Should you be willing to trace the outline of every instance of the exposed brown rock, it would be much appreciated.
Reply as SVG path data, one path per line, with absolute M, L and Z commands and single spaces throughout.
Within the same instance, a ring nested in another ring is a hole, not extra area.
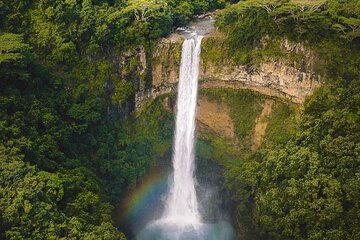
M 274 96 L 288 99 L 296 103 L 302 103 L 307 96 L 311 95 L 314 90 L 321 85 L 320 77 L 311 72 L 303 71 L 281 61 L 274 61 L 267 63 L 261 63 L 259 67 L 255 69 L 249 69 L 245 66 L 225 66 L 219 71 L 213 67 L 207 66 L 205 71 L 202 67 L 201 70 L 200 79 L 204 81 L 201 86 L 205 88 L 212 87 L 225 87 L 245 89 L 251 89 L 266 95 Z
M 229 139 L 235 140 L 236 136 L 235 135 L 233 122 L 230 116 L 228 106 L 222 103 L 216 101 L 212 101 L 205 97 L 200 97 L 198 100 L 197 113 L 196 118 L 198 125 L 199 130 L 207 128 L 218 135 L 222 136 Z
M 260 115 L 256 118 L 255 122 L 255 126 L 254 133 L 252 137 L 252 142 L 251 149 L 252 151 L 256 151 L 261 144 L 265 135 L 266 130 L 268 122 L 267 121 L 267 117 L 270 116 L 274 102 L 273 100 L 270 100 L 266 99 L 263 105 L 263 109 Z
M 178 77 L 180 61 L 181 49 L 181 43 L 185 40 L 182 36 L 178 34 L 172 34 L 168 38 L 162 39 L 158 45 L 158 47 L 154 50 L 152 58 L 152 72 L 153 86 L 156 87 L 167 84 L 173 84 L 178 82 Z
M 315 89 L 322 84 L 320 76 L 313 71 L 314 67 L 315 57 L 311 50 L 300 43 L 292 43 L 285 38 L 281 44 L 281 50 L 291 53 L 301 54 L 304 58 L 301 63 L 289 62 L 282 60 L 269 61 L 261 63 L 255 68 L 240 65 L 226 64 L 219 69 L 219 66 L 210 62 L 206 62 L 206 67 L 203 60 L 200 66 L 199 88 L 222 88 L 245 89 L 253 90 L 265 95 L 277 97 L 289 100 L 296 103 L 303 103 L 307 96 L 311 95 Z M 136 97 L 136 108 L 140 109 L 144 102 L 148 101 L 155 98 L 160 95 L 170 93 L 176 93 L 179 71 L 181 45 L 184 40 L 183 37 L 177 34 L 173 34 L 168 38 L 161 40 L 153 52 L 152 61 L 152 88 L 137 92 Z

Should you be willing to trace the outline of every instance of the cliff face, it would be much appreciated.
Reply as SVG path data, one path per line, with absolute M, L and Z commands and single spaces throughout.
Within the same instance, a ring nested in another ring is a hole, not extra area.
M 197 124 L 197 129 L 201 132 L 211 131 L 217 135 L 233 141 L 234 142 L 238 142 L 235 134 L 235 128 L 231 117 L 229 108 L 226 104 L 216 101 L 207 98 L 206 96 L 200 95 L 198 101 L 196 116 Z
M 164 94 L 175 93 L 178 80 L 180 63 L 181 53 L 181 47 L 183 40 L 181 36 L 173 33 L 170 37 L 160 40 L 153 50 L 151 55 L 148 56 L 149 60 L 148 68 L 150 68 L 151 76 L 151 88 L 146 88 L 140 85 L 145 84 L 141 82 L 136 93 L 135 100 L 136 109 L 138 110 L 142 108 L 146 103 L 159 96 Z
M 200 75 L 201 83 L 201 87 L 206 88 L 223 88 L 250 89 L 259 92 L 265 95 L 274 96 L 287 99 L 298 104 L 304 102 L 305 98 L 311 94 L 320 84 L 320 77 L 313 74 L 313 73 L 302 70 L 281 61 L 275 61 L 268 63 L 261 63 L 259 67 L 255 69 L 244 66 L 224 66 L 221 72 L 219 72 L 210 67 L 206 68 L 207 69 L 202 68 L 202 74 Z
M 311 95 L 314 90 L 321 85 L 321 80 L 320 76 L 314 73 L 315 56 L 311 50 L 299 43 L 292 43 L 285 39 L 280 42 L 280 49 L 283 54 L 295 55 L 302 57 L 296 61 L 284 59 L 267 59 L 256 66 L 251 66 L 237 65 L 230 61 L 222 66 L 211 60 L 203 61 L 200 77 L 202 81 L 201 87 L 206 88 L 211 88 L 218 87 L 223 88 L 250 89 L 261 93 L 265 95 L 274 96 L 287 99 L 296 103 L 302 103 L 307 96 Z
M 264 95 L 273 96 L 289 100 L 295 103 L 303 103 L 306 97 L 312 94 L 315 89 L 321 85 L 321 77 L 313 72 L 315 61 L 314 54 L 308 49 L 301 44 L 290 43 L 287 39 L 281 42 L 281 50 L 288 53 L 293 53 L 302 56 L 301 61 L 277 60 L 267 60 L 254 67 L 239 65 L 229 62 L 220 66 L 215 62 L 202 59 L 200 67 L 200 82 L 199 86 L 202 88 L 219 88 L 250 89 L 259 92 Z M 183 39 L 180 35 L 174 34 L 168 38 L 161 40 L 155 48 L 151 57 L 152 85 L 150 89 L 137 91 L 136 98 L 136 108 L 141 109 L 144 104 L 160 95 L 171 93 L 175 93 L 178 79 L 181 50 L 181 46 Z M 211 35 L 203 39 L 205 41 L 213 36 Z

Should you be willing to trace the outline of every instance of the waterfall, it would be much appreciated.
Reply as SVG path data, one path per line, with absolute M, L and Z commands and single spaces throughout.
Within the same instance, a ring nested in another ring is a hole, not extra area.
M 136 240 L 235 240 L 235 235 L 231 225 L 227 222 L 222 220 L 215 222 L 208 222 L 200 216 L 195 186 L 196 180 L 194 174 L 195 166 L 194 162 L 195 158 L 194 144 L 195 136 L 195 121 L 197 98 L 199 67 L 202 36 L 195 33 L 186 35 L 187 39 L 183 42 L 180 70 L 177 101 L 177 105 L 174 143 L 172 160 L 173 168 L 173 173 L 169 183 L 169 190 L 166 199 L 164 212 L 160 218 L 150 222 L 136 236 Z
M 197 96 L 199 68 L 202 35 L 201 37 L 195 34 L 192 37 L 185 40 L 182 47 L 182 52 L 178 90 L 175 135 L 172 163 L 173 163 L 173 178 L 170 184 L 170 190 L 167 198 L 165 212 L 163 218 L 172 222 L 187 224 L 196 224 L 200 222 L 200 215 L 198 209 L 198 202 L 196 196 L 194 170 L 194 158 L 195 120 Z

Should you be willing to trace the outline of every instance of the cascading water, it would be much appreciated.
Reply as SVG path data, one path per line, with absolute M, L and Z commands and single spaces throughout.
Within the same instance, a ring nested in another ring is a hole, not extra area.
M 196 35 L 191 38 L 185 40 L 183 44 L 178 91 L 176 123 L 175 130 L 175 137 L 173 155 L 173 167 L 174 171 L 169 193 L 167 200 L 165 212 L 163 218 L 169 221 L 185 224 L 198 224 L 200 221 L 200 215 L 198 209 L 198 205 L 195 188 L 194 169 L 194 144 L 195 122 L 196 105 L 197 97 L 198 81 L 200 54 L 200 47 L 203 36 Z
M 187 39 L 183 42 L 178 91 L 176 121 L 172 163 L 173 163 L 173 171 L 172 178 L 169 184 L 169 191 L 166 197 L 165 210 L 160 219 L 151 222 L 141 231 L 136 236 L 136 240 L 233 240 L 234 236 L 233 229 L 229 223 L 221 220 L 217 222 L 208 223 L 204 222 L 200 215 L 195 186 L 196 181 L 194 175 L 195 166 L 194 162 L 195 158 L 194 150 L 196 105 L 197 101 L 198 81 L 201 44 L 203 36 L 193 32 L 190 34 L 183 34 Z

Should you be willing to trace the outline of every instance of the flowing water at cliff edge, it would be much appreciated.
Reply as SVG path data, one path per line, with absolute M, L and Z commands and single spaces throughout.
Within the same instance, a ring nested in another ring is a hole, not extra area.
M 150 222 L 137 234 L 136 239 L 141 240 L 224 240 L 230 240 L 234 238 L 233 230 L 230 224 L 224 221 L 209 223 L 203 219 L 199 211 L 199 204 L 196 192 L 196 180 L 194 175 L 195 167 L 194 147 L 195 133 L 195 120 L 198 84 L 199 67 L 202 36 L 195 31 L 186 31 L 184 35 L 186 38 L 182 47 L 182 52 L 177 101 L 175 135 L 172 160 L 173 168 L 173 172 L 169 181 L 163 214 L 156 220 Z

